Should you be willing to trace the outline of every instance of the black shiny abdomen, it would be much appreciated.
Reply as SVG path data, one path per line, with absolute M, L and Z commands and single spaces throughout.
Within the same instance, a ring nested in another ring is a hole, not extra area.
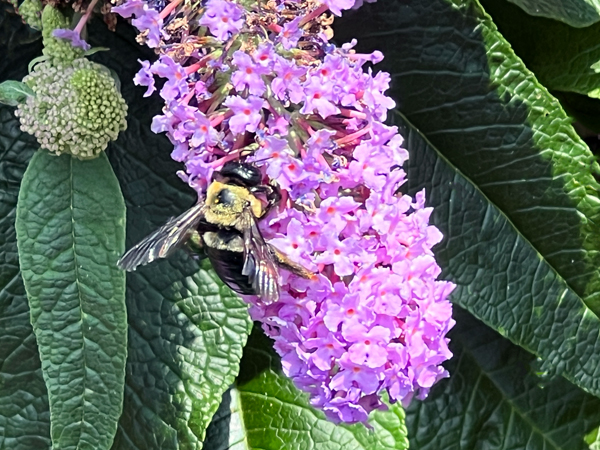
M 262 180 L 262 175 L 259 169 L 253 165 L 248 163 L 242 163 L 234 161 L 229 161 L 219 170 L 220 175 L 228 178 L 233 181 L 234 180 L 246 187 L 252 187 L 260 185 Z
M 209 259 L 216 273 L 225 284 L 237 293 L 245 295 L 255 295 L 256 293 L 251 285 L 248 276 L 242 275 L 244 263 L 244 255 L 243 251 L 234 251 L 212 247 L 204 240 L 204 250 L 206 255 Z M 217 232 L 219 239 L 219 244 L 223 247 L 227 247 L 228 241 L 233 238 L 242 235 L 236 230 L 229 230 L 221 229 Z

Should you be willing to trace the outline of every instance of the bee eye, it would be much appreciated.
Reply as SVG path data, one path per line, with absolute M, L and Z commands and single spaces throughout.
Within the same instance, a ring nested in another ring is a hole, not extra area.
M 229 189 L 222 189 L 217 195 L 215 198 L 215 204 L 220 203 L 227 205 L 233 205 L 235 202 L 236 197 L 235 196 Z

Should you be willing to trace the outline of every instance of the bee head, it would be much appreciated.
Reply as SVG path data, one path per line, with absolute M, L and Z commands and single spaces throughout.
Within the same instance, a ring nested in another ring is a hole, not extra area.
M 231 208 L 235 205 L 236 201 L 239 201 L 239 196 L 237 197 L 231 190 L 226 187 L 224 187 L 218 191 L 214 198 L 214 203 L 222 205 L 223 207 L 227 207 Z
M 207 191 L 206 202 L 207 208 L 206 215 L 210 223 L 219 223 L 225 226 L 230 226 L 230 222 L 234 222 L 244 210 L 245 208 L 249 207 L 255 217 L 260 217 L 263 213 L 263 208 L 261 202 L 245 187 L 239 186 L 232 184 L 227 184 L 217 181 L 213 181 Z

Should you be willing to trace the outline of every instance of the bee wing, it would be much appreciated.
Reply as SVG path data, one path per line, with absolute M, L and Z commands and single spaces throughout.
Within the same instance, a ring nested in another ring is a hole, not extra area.
M 272 254 L 259 229 L 255 218 L 250 209 L 246 208 L 239 218 L 239 228 L 243 229 L 244 247 L 244 265 L 242 270 L 242 274 L 248 277 L 251 284 L 257 295 L 267 304 L 275 302 L 279 299 L 279 278 L 278 269 Z
M 117 262 L 117 266 L 122 269 L 128 271 L 134 271 L 138 266 L 147 264 L 159 258 L 165 258 L 169 256 L 188 239 L 198 223 L 204 217 L 204 203 L 199 203 L 179 216 L 171 219 L 157 230 L 147 236 L 133 247 Z

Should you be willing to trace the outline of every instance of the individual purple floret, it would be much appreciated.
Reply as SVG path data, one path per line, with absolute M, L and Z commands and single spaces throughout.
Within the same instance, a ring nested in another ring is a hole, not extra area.
M 206 4 L 206 9 L 199 22 L 200 25 L 207 26 L 212 34 L 219 40 L 224 41 L 228 39 L 230 33 L 238 33 L 241 29 L 244 23 L 244 9 L 234 2 L 225 0 L 209 0 Z
M 125 18 L 136 17 L 132 20 L 132 24 L 143 34 L 143 41 L 151 48 L 159 47 L 161 39 L 168 39 L 169 35 L 163 27 L 163 19 L 180 4 L 182 0 L 175 0 L 170 4 L 160 13 L 153 8 L 149 7 L 145 1 L 141 0 L 130 0 L 120 5 L 112 8 L 112 12 L 120 15 Z
M 147 90 L 144 94 L 144 97 L 148 97 L 156 90 L 155 86 L 155 82 L 154 75 L 151 68 L 150 62 L 138 60 L 142 64 L 142 68 L 138 71 L 133 80 L 135 85 L 142 86 L 147 86 Z
M 54 37 L 71 41 L 71 44 L 75 47 L 81 48 L 85 51 L 89 50 L 91 47 L 86 41 L 82 39 L 79 31 L 67 29 L 56 29 L 51 33 Z
M 161 32 L 163 23 L 159 13 L 152 9 L 147 8 L 139 16 L 132 20 L 132 24 L 141 31 L 146 31 L 146 43 L 151 48 L 155 48 L 159 46 L 161 37 Z
M 112 7 L 112 12 L 120 15 L 124 18 L 129 18 L 133 16 L 139 17 L 144 14 L 144 12 L 148 7 L 144 0 L 129 0 L 121 5 Z
M 337 15 L 354 5 L 356 0 L 324 0 L 322 4 L 312 1 L 244 3 L 230 0 L 210 0 L 202 5 L 200 21 L 194 22 L 196 12 L 175 1 L 156 14 L 165 22 L 180 20 L 182 29 L 159 30 L 161 57 L 154 65 L 143 61 L 135 82 L 154 91 L 154 75 L 167 79 L 159 94 L 167 101 L 162 115 L 153 118 L 152 131 L 166 132 L 174 147 L 172 157 L 186 166 L 179 174 L 202 198 L 215 170 L 231 159 L 250 162 L 261 169 L 265 184 L 276 183 L 283 199 L 258 225 L 267 241 L 316 275 L 309 281 L 282 270 L 280 301 L 268 304 L 258 297 L 247 297 L 253 319 L 259 320 L 281 358 L 283 371 L 301 389 L 309 394 L 311 403 L 336 422 L 367 422 L 370 411 L 387 408 L 382 399 L 384 392 L 391 402 L 425 398 L 435 382 L 449 375 L 441 364 L 451 357 L 446 334 L 454 324 L 449 296 L 455 285 L 438 279 L 440 271 L 431 248 L 444 238 L 438 229 L 428 223 L 433 209 L 426 207 L 424 190 L 412 197 L 400 192 L 407 177 L 402 167 L 409 157 L 397 128 L 383 124 L 395 102 L 385 94 L 392 78 L 386 72 L 373 73 L 371 66 L 382 60 L 382 53 L 360 54 L 354 51 L 355 41 L 336 49 L 328 40 L 331 33 L 322 14 L 328 10 Z M 131 0 L 118 10 L 131 15 L 140 10 L 139 0 Z

